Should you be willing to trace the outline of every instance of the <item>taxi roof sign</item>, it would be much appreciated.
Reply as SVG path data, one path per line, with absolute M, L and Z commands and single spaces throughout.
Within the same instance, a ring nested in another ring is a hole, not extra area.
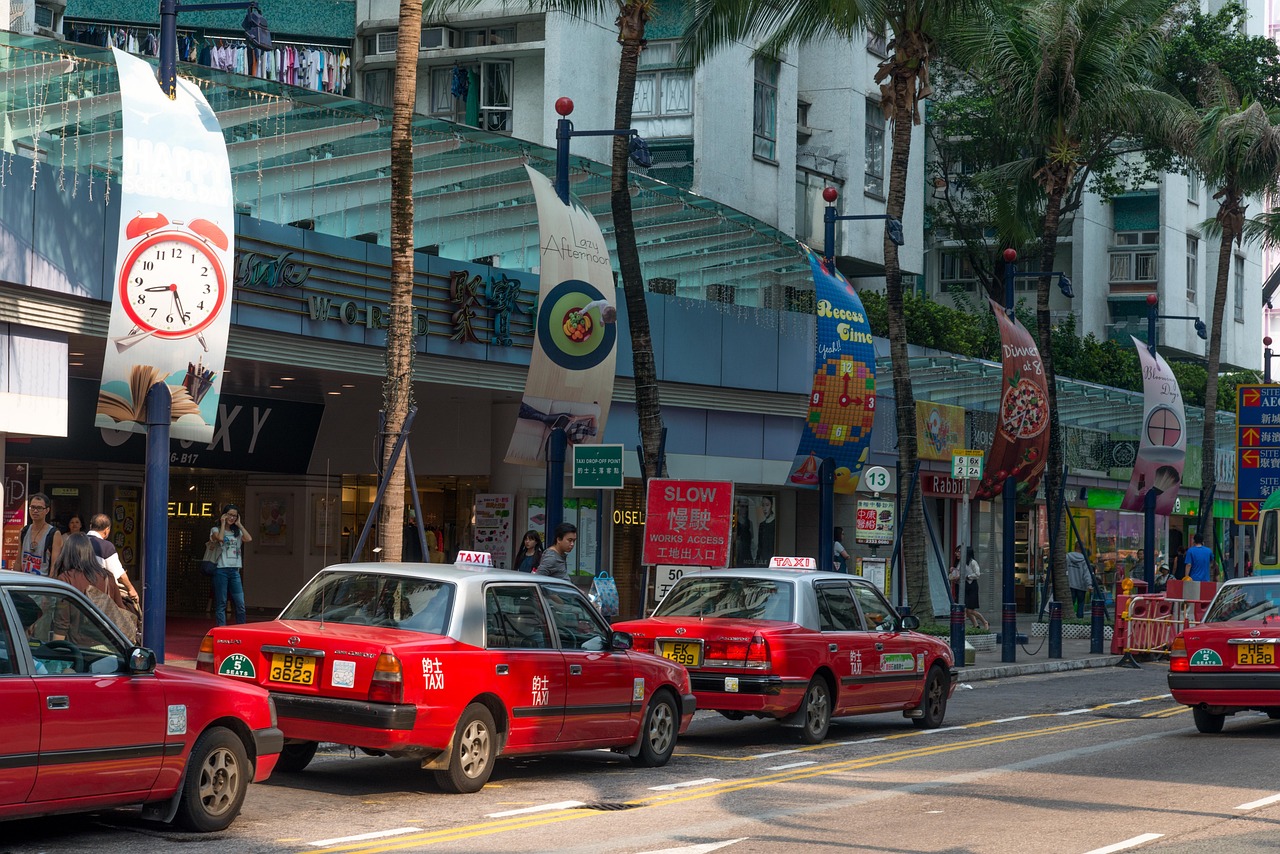
M 481 566 L 491 568 L 494 566 L 492 556 L 490 552 L 468 551 L 459 551 L 455 563 L 456 566 Z
M 773 556 L 768 567 L 773 568 L 817 569 L 817 564 L 816 559 L 808 557 Z

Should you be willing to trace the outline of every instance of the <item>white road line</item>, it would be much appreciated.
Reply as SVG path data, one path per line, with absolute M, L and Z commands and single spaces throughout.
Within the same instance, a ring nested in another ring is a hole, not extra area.
M 1028 715 L 1021 716 L 1018 716 L 1001 719 L 997 719 L 990 722 L 996 724 L 1014 722 L 1030 719 Z
M 784 750 L 757 754 L 752 758 L 757 759 L 770 758 L 778 756 L 793 754 L 800 752 L 798 749 L 790 749 Z
M 1066 711 L 1055 713 L 1059 716 L 1070 716 L 1088 713 L 1095 710 L 1092 708 L 1084 708 L 1080 709 Z
M 721 842 L 709 843 L 644 852 L 640 852 L 640 854 L 704 854 L 744 841 L 750 837 L 743 837 L 745 838 L 734 839 Z
M 874 738 L 869 738 L 860 740 L 835 742 L 835 744 L 843 746 L 874 743 L 887 740 L 886 737 L 876 737 Z
M 767 770 L 784 770 L 803 766 L 816 765 L 817 761 L 803 761 L 775 766 L 770 766 L 765 769 Z
M 923 735 L 943 733 L 958 730 L 967 729 L 963 726 L 953 726 L 949 727 L 943 727 L 932 729 L 921 730 L 919 734 Z
M 337 838 L 333 838 L 307 843 L 313 847 L 326 847 L 346 843 L 356 842 L 406 834 L 421 831 L 419 827 L 402 827 L 393 829 Z
M 1257 800 L 1236 806 L 1235 809 L 1240 810 L 1250 810 L 1273 804 L 1280 801 L 1280 793 Z
M 651 787 L 648 789 L 652 791 L 670 791 L 682 788 L 690 787 L 719 782 L 720 778 L 705 778 L 702 779 Z
M 1155 833 L 1146 833 L 1112 845 L 1085 852 L 1085 854 L 1112 854 L 1116 852 L 1136 847 L 1163 837 L 1163 834 Z
M 513 816 L 546 811 L 570 809 L 584 805 L 584 802 L 571 800 L 540 805 L 488 814 L 486 817 L 496 818 Z

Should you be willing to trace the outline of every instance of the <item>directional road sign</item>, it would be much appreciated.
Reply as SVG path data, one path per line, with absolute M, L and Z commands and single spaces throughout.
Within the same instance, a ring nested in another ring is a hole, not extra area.
M 1237 387 L 1237 424 L 1235 520 L 1247 524 L 1258 522 L 1261 505 L 1272 492 L 1280 487 L 1280 385 L 1242 385 Z

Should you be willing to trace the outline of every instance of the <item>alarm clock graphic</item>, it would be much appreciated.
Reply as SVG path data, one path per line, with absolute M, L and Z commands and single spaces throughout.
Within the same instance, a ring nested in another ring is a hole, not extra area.
M 152 336 L 163 339 L 179 339 L 195 336 L 206 353 L 209 349 L 202 333 L 218 316 L 228 296 L 228 281 L 217 249 L 227 250 L 229 242 L 223 230 L 208 220 L 196 219 L 187 223 L 171 222 L 163 214 L 136 215 L 126 227 L 126 240 L 139 240 L 129 252 L 119 272 L 118 297 L 127 316 L 133 324 L 133 331 L 115 341 L 118 350 L 122 351 Z

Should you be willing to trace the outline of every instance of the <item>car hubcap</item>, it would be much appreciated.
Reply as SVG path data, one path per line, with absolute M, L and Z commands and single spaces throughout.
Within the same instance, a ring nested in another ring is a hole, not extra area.
M 809 728 L 815 732 L 821 730 L 826 717 L 828 707 L 827 696 L 819 687 L 815 686 L 810 689 L 807 707 Z
M 928 713 L 936 715 L 941 708 L 942 698 L 942 687 L 939 680 L 934 679 L 930 682 L 928 694 Z
M 482 774 L 489 761 L 490 742 L 488 729 L 479 721 L 472 721 L 462 733 L 460 765 L 463 772 L 468 778 L 475 778 Z
M 240 786 L 240 778 L 241 770 L 234 754 L 227 748 L 218 748 L 209 755 L 202 766 L 199 783 L 200 799 L 209 815 L 221 815 L 231 808 Z
M 660 703 L 654 707 L 649 726 L 649 739 L 652 749 L 658 754 L 663 754 L 668 750 L 674 736 L 675 726 L 670 706 L 665 703 Z

